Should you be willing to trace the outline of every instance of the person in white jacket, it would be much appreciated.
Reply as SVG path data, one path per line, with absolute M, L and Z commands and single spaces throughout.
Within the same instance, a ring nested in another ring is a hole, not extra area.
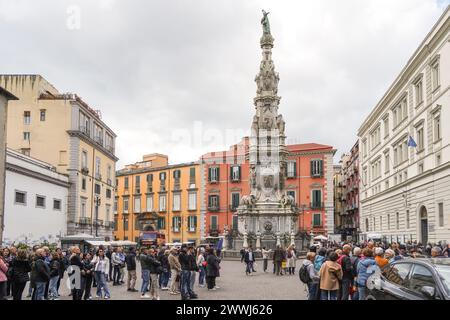
M 110 299 L 110 292 L 106 280 L 106 278 L 109 273 L 109 259 L 105 255 L 103 248 L 99 248 L 96 254 L 90 263 L 94 266 L 94 275 L 97 282 L 97 298 L 102 298 L 102 288 L 104 292 L 104 299 Z

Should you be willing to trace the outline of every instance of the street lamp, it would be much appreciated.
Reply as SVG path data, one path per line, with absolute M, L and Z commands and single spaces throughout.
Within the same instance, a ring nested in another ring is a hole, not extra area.
M 99 207 L 101 204 L 101 198 L 98 196 L 96 196 L 95 199 L 95 237 L 98 237 L 98 211 Z

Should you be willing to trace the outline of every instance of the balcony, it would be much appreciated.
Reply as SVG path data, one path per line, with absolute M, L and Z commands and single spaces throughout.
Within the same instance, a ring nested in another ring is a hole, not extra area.
M 195 233 L 196 231 L 196 227 L 189 227 L 188 230 L 189 233 Z
M 109 145 L 108 145 L 104 147 L 106 148 L 106 149 L 113 154 L 114 154 L 115 150 L 115 148 L 113 146 Z
M 214 178 L 215 179 L 212 179 L 208 182 L 211 184 L 217 184 L 220 182 L 218 180 Z
M 208 234 L 211 236 L 218 236 L 220 233 L 221 232 L 218 226 L 216 227 L 212 227 L 208 230 Z
M 89 169 L 86 167 L 82 167 L 81 169 L 81 173 L 84 175 L 88 175 L 89 173 Z
M 79 224 L 82 225 L 90 225 L 91 223 L 91 218 L 89 217 L 80 217 L 79 220 Z
M 236 212 L 237 210 L 237 206 L 231 205 L 229 205 L 229 211 L 232 212 Z
M 218 212 L 220 209 L 220 207 L 218 206 L 208 206 L 208 211 L 213 212 Z
M 80 125 L 79 127 L 79 131 L 88 137 L 90 136 L 90 132 L 89 127 L 83 126 Z
M 97 226 L 103 226 L 104 225 L 104 221 L 99 219 L 98 218 L 95 224 Z
M 103 137 L 101 136 L 96 136 L 94 139 L 95 142 L 102 146 L 103 146 Z
M 323 202 L 321 203 L 310 203 L 310 208 L 313 210 L 323 210 L 325 207 Z

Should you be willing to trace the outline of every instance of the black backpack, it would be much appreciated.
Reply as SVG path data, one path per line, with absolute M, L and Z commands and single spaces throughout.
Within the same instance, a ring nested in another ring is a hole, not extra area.
M 299 271 L 299 275 L 300 281 L 306 284 L 310 282 L 311 280 L 309 274 L 308 269 L 306 265 L 302 265 L 302 266 Z

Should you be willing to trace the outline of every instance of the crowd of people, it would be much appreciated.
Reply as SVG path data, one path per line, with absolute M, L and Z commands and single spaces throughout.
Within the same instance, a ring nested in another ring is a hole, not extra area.
M 349 243 L 339 246 L 335 244 L 327 248 L 323 247 L 319 248 L 315 247 L 311 247 L 305 259 L 299 272 L 299 276 L 301 281 L 306 284 L 308 293 L 308 300 L 365 300 L 367 293 L 367 281 L 370 275 L 377 271 L 383 272 L 388 267 L 395 261 L 409 257 L 413 258 L 428 257 L 446 257 L 450 258 L 450 245 L 437 244 L 433 246 L 429 243 L 426 247 L 416 243 L 399 244 L 395 242 L 391 244 L 385 243 L 377 243 L 370 241 L 357 245 L 353 245 Z
M 120 286 L 125 284 L 125 275 L 127 275 L 126 284 L 127 292 L 139 292 L 142 299 L 160 300 L 159 290 L 167 290 L 172 295 L 180 295 L 182 300 L 197 299 L 198 295 L 194 292 L 196 281 L 199 287 L 214 291 L 220 288 L 216 284 L 216 278 L 220 276 L 220 253 L 208 246 L 196 248 L 191 246 L 174 247 L 170 248 L 164 247 L 141 248 L 138 253 L 133 246 L 126 251 L 120 247 L 113 248 L 100 246 L 82 254 L 80 247 L 74 246 L 64 251 L 59 248 L 51 250 L 46 246 L 35 246 L 30 249 L 19 249 L 13 246 L 0 249 L 0 300 L 11 298 L 15 300 L 22 300 L 27 283 L 29 283 L 27 298 L 34 300 L 58 300 L 60 296 L 60 285 L 65 276 L 69 276 L 72 283 L 70 294 L 73 300 L 92 300 L 92 288 L 96 288 L 96 299 L 111 299 L 110 283 L 114 286 Z M 137 261 L 141 266 L 141 274 L 142 284 L 140 288 L 136 289 L 137 271 Z
M 295 245 L 291 245 L 284 249 L 279 244 L 274 251 L 272 256 L 273 264 L 273 274 L 278 276 L 283 275 L 294 275 L 295 273 L 297 257 L 297 251 Z M 245 261 L 246 267 L 246 275 L 251 276 L 253 272 L 257 272 L 255 265 L 256 259 L 254 251 L 251 245 L 249 247 L 240 251 L 241 257 L 241 263 Z M 267 272 L 269 258 L 273 250 L 263 247 L 261 251 L 263 262 L 263 272 Z

